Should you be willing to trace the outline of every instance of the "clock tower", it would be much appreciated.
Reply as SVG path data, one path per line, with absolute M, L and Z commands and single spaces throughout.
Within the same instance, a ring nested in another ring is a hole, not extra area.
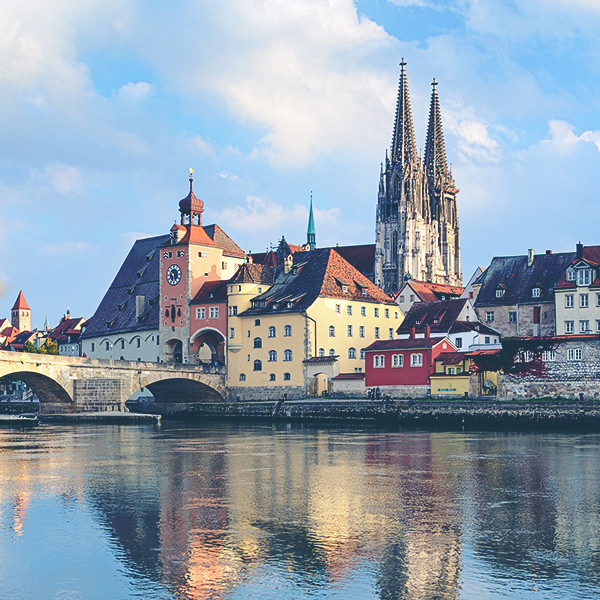
M 244 254 L 217 225 L 203 226 L 202 219 L 204 204 L 193 192 L 193 169 L 190 169 L 189 183 L 190 187 L 188 195 L 179 202 L 180 219 L 171 228 L 169 241 L 160 247 L 159 295 L 160 301 L 159 338 L 161 350 L 161 361 L 181 363 L 195 363 L 197 358 L 193 355 L 191 338 L 198 327 L 196 316 L 192 311 L 191 302 L 206 282 L 228 279 L 233 275 L 236 267 L 244 261 Z M 227 241 L 231 242 L 242 256 L 232 257 L 229 253 L 224 259 L 224 250 L 227 254 Z

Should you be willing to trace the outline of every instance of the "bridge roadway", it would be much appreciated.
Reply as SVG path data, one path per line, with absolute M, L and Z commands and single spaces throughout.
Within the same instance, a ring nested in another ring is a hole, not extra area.
M 223 401 L 225 397 L 225 368 L 200 365 L 176 364 L 113 360 L 0 351 L 0 380 L 20 380 L 26 383 L 40 399 L 40 413 L 72 413 L 76 412 L 124 410 L 126 400 L 142 388 L 147 388 L 154 396 L 157 403 L 166 403 L 175 401 L 179 403 L 215 402 Z

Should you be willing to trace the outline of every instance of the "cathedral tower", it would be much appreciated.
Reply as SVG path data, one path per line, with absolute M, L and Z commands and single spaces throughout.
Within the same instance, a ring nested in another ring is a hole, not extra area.
M 381 167 L 376 222 L 375 283 L 392 295 L 400 288 L 404 280 L 409 278 L 453 285 L 461 285 L 459 230 L 456 202 L 457 189 L 447 165 L 436 80 L 434 80 L 430 107 L 429 120 L 424 160 L 417 154 L 404 58 L 401 67 L 393 137 L 390 157 L 386 152 L 385 162 Z

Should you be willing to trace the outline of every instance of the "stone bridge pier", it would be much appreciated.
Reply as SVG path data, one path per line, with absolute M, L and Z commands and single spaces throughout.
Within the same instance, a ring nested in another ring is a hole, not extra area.
M 95 411 L 125 411 L 125 401 L 142 388 L 147 388 L 154 396 L 158 404 L 191 404 L 201 402 L 216 402 L 223 401 L 225 394 L 224 372 L 206 372 L 202 366 L 109 360 L 0 351 L 0 380 L 20 380 L 25 382 L 40 398 L 40 411 L 44 413 L 69 413 Z

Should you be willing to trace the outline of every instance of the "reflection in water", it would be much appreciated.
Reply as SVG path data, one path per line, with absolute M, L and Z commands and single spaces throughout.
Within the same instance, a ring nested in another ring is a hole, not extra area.
M 0 598 L 114 598 L 197 599 L 353 598 L 458 600 L 465 598 L 568 598 L 591 597 L 600 594 L 600 436 L 560 434 L 421 433 L 277 426 L 211 424 L 197 427 L 122 427 L 114 426 L 42 427 L 28 432 L 0 431 Z

